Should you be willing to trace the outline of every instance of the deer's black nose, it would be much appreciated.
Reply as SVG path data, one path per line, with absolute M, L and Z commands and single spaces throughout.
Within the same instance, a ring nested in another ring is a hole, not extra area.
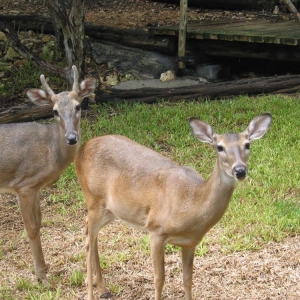
M 67 144 L 69 145 L 73 145 L 77 144 L 78 141 L 77 136 L 77 135 L 72 133 L 70 134 L 66 137 Z
M 234 167 L 233 173 L 236 178 L 240 180 L 246 179 L 245 178 L 247 174 L 247 170 L 246 166 L 242 165 L 237 165 L 239 166 Z

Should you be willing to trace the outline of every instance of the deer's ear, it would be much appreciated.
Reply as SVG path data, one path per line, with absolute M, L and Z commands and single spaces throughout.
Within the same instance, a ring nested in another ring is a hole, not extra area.
M 250 141 L 262 138 L 267 132 L 268 131 L 270 127 L 272 122 L 272 118 L 271 114 L 267 113 L 261 114 L 263 115 L 258 116 L 251 121 L 248 127 L 245 132 L 248 136 L 249 141 Z
M 80 92 L 78 93 L 81 99 L 83 99 L 86 97 L 94 96 L 94 92 L 96 88 L 97 84 L 97 80 L 93 77 L 90 77 L 84 80 L 80 83 Z
M 206 143 L 213 144 L 214 142 L 214 133 L 210 125 L 203 121 L 195 117 L 191 117 L 189 120 L 189 123 L 192 131 L 195 137 L 199 140 Z
M 29 100 L 36 105 L 41 106 L 45 105 L 49 105 L 53 103 L 50 98 L 46 92 L 40 89 L 28 89 L 26 93 Z

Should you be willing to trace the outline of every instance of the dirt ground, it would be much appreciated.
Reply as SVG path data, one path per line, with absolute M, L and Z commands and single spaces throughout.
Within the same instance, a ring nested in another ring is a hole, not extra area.
M 194 284 L 193 289 L 194 299 L 235 300 L 239 299 L 256 300 L 293 300 L 300 299 L 300 236 L 288 237 L 283 243 L 271 242 L 260 250 L 223 254 L 218 244 L 213 242 L 209 244 L 207 253 L 204 257 L 196 256 L 194 266 Z M 61 278 L 61 299 L 86 299 L 86 289 L 84 284 L 70 288 L 69 282 L 72 271 L 79 269 L 85 274 L 84 233 L 83 218 L 86 213 L 84 206 L 80 209 L 63 214 L 58 203 L 49 205 L 48 198 L 50 192 L 55 193 L 55 188 L 43 193 L 41 199 L 43 215 L 42 243 L 46 260 L 50 265 L 49 274 Z M 117 258 L 104 270 L 104 276 L 110 287 L 119 286 L 120 288 L 113 299 L 123 300 L 132 299 L 144 300 L 153 299 L 153 279 L 150 256 L 138 246 L 144 234 L 134 229 L 129 228 L 119 222 L 115 222 L 99 234 L 99 249 L 102 257 L 116 257 L 116 253 L 125 253 L 126 259 Z M 30 250 L 23 224 L 15 197 L 6 194 L 0 196 L 0 286 L 5 285 L 9 291 L 13 291 L 15 299 L 23 299 L 24 291 L 17 288 L 17 283 L 20 277 L 35 281 Z M 87 0 L 86 20 L 96 24 L 124 28 L 144 28 L 166 24 L 177 23 L 179 19 L 179 8 L 175 5 L 139 0 L 125 0 L 115 1 L 103 0 L 96 3 Z M 225 19 L 233 19 L 252 20 L 256 18 L 293 18 L 287 13 L 281 10 L 277 16 L 270 12 L 220 11 L 191 8 L 189 12 L 189 21 Z M 164 299 L 183 299 L 180 253 L 166 254 L 166 284 L 164 290 Z M 8 1 L 1 1 L 0 13 L 34 13 L 47 15 L 47 11 L 40 1 Z M 208 233 L 209 238 L 213 241 L 213 236 L 219 234 L 216 228 Z M 2 291 L 3 299 L 6 293 Z
M 212 241 L 208 245 L 208 250 L 205 256 L 196 256 L 194 266 L 193 294 L 195 299 L 234 300 L 242 299 L 253 300 L 293 300 L 300 299 L 300 257 L 299 252 L 300 236 L 290 237 L 281 243 L 271 242 L 259 250 L 222 254 L 220 245 L 214 242 L 214 236 L 219 234 L 220 229 L 212 229 L 207 236 Z M 99 250 L 102 261 L 109 261 L 108 265 L 103 274 L 106 282 L 110 289 L 118 288 L 112 299 L 119 300 L 132 299 L 147 300 L 154 299 L 153 288 L 153 276 L 150 256 L 141 246 L 141 241 L 146 234 L 128 227 L 120 222 L 115 222 L 99 232 Z M 78 270 L 85 274 L 84 226 L 82 221 L 86 213 L 84 205 L 76 211 L 67 211 L 63 215 L 58 204 L 48 204 L 48 192 L 42 194 L 41 203 L 43 214 L 42 243 L 46 260 L 50 265 L 49 273 L 50 277 L 59 278 L 59 284 L 61 291 L 61 299 L 86 299 L 87 294 L 84 284 L 71 287 L 70 280 L 72 272 Z M 20 214 L 15 198 L 10 195 L 1 195 L 0 212 L 1 227 L 0 238 L 0 285 L 2 289 L 0 293 L 0 299 L 6 299 L 3 287 L 13 294 L 15 299 L 23 299 L 26 291 L 20 287 L 20 279 L 35 282 L 35 278 L 29 246 Z M 164 299 L 183 300 L 181 264 L 180 252 L 166 255 L 166 281 L 164 289 Z M 56 193 L 54 188 L 51 192 Z
M 146 30 L 150 26 L 159 26 L 169 24 L 175 24 L 179 22 L 180 11 L 178 5 L 167 3 L 144 0 L 99 0 L 101 1 L 85 0 L 86 13 L 85 16 L 87 22 L 110 27 L 133 29 L 142 28 Z M 198 7 L 188 7 L 188 22 L 209 21 L 213 21 L 222 20 L 226 21 L 237 20 L 244 20 L 269 19 L 271 22 L 280 19 L 294 19 L 284 6 L 280 6 L 278 12 L 274 13 L 271 11 L 229 11 L 216 9 L 216 10 L 203 9 Z M 0 7 L 0 14 L 27 14 L 48 15 L 48 12 L 43 1 L 35 0 L 14 0 L 10 1 L 6 0 L 2 0 Z

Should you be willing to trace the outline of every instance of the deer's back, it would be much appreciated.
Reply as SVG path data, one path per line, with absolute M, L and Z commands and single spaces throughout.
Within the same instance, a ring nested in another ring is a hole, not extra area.
M 125 137 L 116 135 L 110 135 L 106 136 L 102 136 L 91 140 L 79 149 L 75 162 L 77 171 L 86 178 L 95 176 L 98 178 L 102 176 L 108 176 L 109 177 L 116 173 L 122 174 L 124 176 L 130 176 L 133 178 L 136 176 L 142 177 L 143 176 L 151 175 L 163 169 L 175 168 L 179 166 L 174 162 L 160 154 Z

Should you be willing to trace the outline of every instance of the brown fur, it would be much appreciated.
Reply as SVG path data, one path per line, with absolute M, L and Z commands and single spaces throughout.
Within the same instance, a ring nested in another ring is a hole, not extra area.
M 122 136 L 105 136 L 96 138 L 89 141 L 79 150 L 75 160 L 75 167 L 86 201 L 88 210 L 86 239 L 87 265 L 88 300 L 93 300 L 93 282 L 101 295 L 107 293 L 101 272 L 97 247 L 97 234 L 100 229 L 117 218 L 133 226 L 149 232 L 151 252 L 154 272 L 155 300 L 160 300 L 164 283 L 164 246 L 169 243 L 182 247 L 183 279 L 185 294 L 185 300 L 191 300 L 193 259 L 195 248 L 208 230 L 218 222 L 226 211 L 237 181 L 245 179 L 247 172 L 247 162 L 249 154 L 248 146 L 252 140 L 261 138 L 267 131 L 271 123 L 271 115 L 264 114 L 254 119 L 245 131 L 239 134 L 227 134 L 221 135 L 215 134 L 209 125 L 197 118 L 191 118 L 190 123 L 194 134 L 200 141 L 210 143 L 218 152 L 216 164 L 210 178 L 206 181 L 192 168 L 181 166 L 158 153 Z
M 80 97 L 76 100 L 70 97 L 68 92 L 63 92 L 55 95 L 46 82 L 42 74 L 41 81 L 45 90 L 33 89 L 29 89 L 27 93 L 29 100 L 38 105 L 52 105 L 55 101 L 54 108 L 57 112 L 57 117 L 58 124 L 40 124 L 35 122 L 0 125 L 0 132 L 1 137 L 0 146 L 1 150 L 0 163 L 0 192 L 12 192 L 18 196 L 21 212 L 29 240 L 33 258 L 36 275 L 39 281 L 47 281 L 46 272 L 47 266 L 44 259 L 40 238 L 41 216 L 39 197 L 40 190 L 44 187 L 49 185 L 57 180 L 65 169 L 74 159 L 76 153 L 80 145 L 80 110 L 75 108 L 81 102 L 83 98 L 88 96 L 94 92 L 96 80 L 93 78 L 89 78 L 84 81 L 86 88 L 80 92 Z M 77 68 L 73 65 L 74 80 L 78 80 Z M 73 144 L 68 144 L 71 140 Z

